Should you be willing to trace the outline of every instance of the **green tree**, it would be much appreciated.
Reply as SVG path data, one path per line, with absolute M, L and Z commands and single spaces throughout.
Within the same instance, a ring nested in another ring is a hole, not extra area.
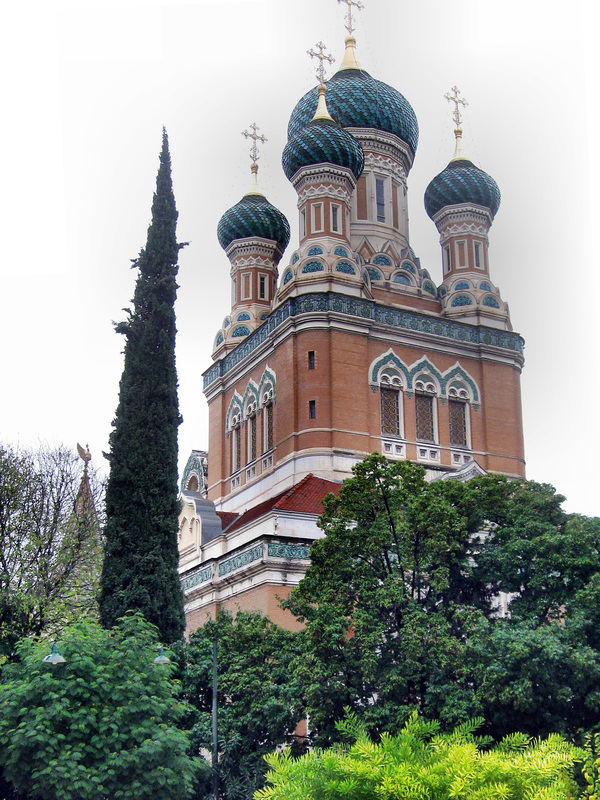
M 513 734 L 491 749 L 484 748 L 487 742 L 474 736 L 473 731 L 479 720 L 459 727 L 450 733 L 440 734 L 438 723 L 419 720 L 415 713 L 395 737 L 384 733 L 377 744 L 352 723 L 341 724 L 341 731 L 354 732 L 354 741 L 350 747 L 335 747 L 328 750 L 315 750 L 294 761 L 288 752 L 267 756 L 270 769 L 267 775 L 269 785 L 255 795 L 257 800 L 315 800 L 326 797 L 330 800 L 365 800 L 376 797 L 380 800 L 397 800 L 404 797 L 413 800 L 450 800 L 458 797 L 464 800 L 572 800 L 577 790 L 570 771 L 580 752 L 556 733 L 543 741 L 532 742 L 523 734 Z
M 407 463 L 391 463 L 374 454 L 358 465 L 337 496 L 326 498 L 319 524 L 326 536 L 313 544 L 308 573 L 284 605 L 307 624 L 297 637 L 302 654 L 294 662 L 295 679 L 302 688 L 313 742 L 322 747 L 338 739 L 336 725 L 346 706 L 360 716 L 371 735 L 397 731 L 414 710 L 449 727 L 475 716 L 485 716 L 487 730 L 496 740 L 519 729 L 535 737 L 557 731 L 573 737 L 600 727 L 600 520 L 565 514 L 561 507 L 562 499 L 550 486 L 489 475 L 464 483 L 453 480 L 426 482 L 423 468 Z M 498 615 L 497 596 L 501 591 L 512 597 L 508 618 Z
M 185 669 L 183 675 L 184 696 L 195 706 L 196 712 L 191 720 L 191 739 L 194 749 L 211 750 L 212 734 L 212 644 L 215 637 L 218 642 L 218 684 L 219 780 L 222 795 L 229 800 L 244 800 L 252 797 L 255 790 L 263 785 L 266 766 L 263 756 L 279 745 L 290 745 L 295 753 L 303 749 L 303 741 L 297 741 L 294 734 L 297 723 L 303 718 L 299 695 L 295 688 L 290 666 L 294 648 L 294 636 L 259 614 L 239 611 L 235 618 L 222 611 L 215 622 L 209 622 L 192 634 L 185 652 Z M 199 796 L 211 794 L 208 776 Z
M 188 755 L 189 740 L 177 725 L 186 708 L 177 697 L 180 688 L 170 676 L 173 667 L 152 663 L 156 652 L 156 631 L 139 615 L 129 615 L 109 632 L 94 622 L 83 622 L 66 629 L 60 641 L 60 650 L 67 663 L 54 666 L 41 661 L 50 649 L 47 641 L 23 640 L 19 645 L 20 662 L 5 668 L 0 689 L 0 759 L 6 779 L 18 790 L 43 800 L 96 800 L 109 797 L 113 800 L 144 800 L 165 794 L 174 800 L 183 800 L 190 797 L 199 762 Z
M 174 306 L 177 288 L 176 280 L 179 245 L 176 239 L 177 214 L 172 188 L 170 158 L 165 130 L 146 246 L 135 263 L 139 271 L 133 302 L 127 321 L 116 325 L 117 331 L 125 335 L 124 364 L 118 405 L 110 439 L 110 472 L 106 494 L 106 549 L 101 579 L 100 610 L 103 625 L 110 626 L 129 609 L 138 609 L 158 628 L 163 642 L 174 642 L 182 636 L 185 624 L 182 592 L 178 578 L 177 521 L 178 517 L 177 430 L 181 420 L 178 409 L 175 345 L 176 327 Z
M 307 625 L 300 635 L 304 651 L 297 663 L 298 683 L 303 684 L 314 741 L 323 745 L 336 738 L 335 724 L 347 706 L 360 713 L 372 732 L 398 730 L 413 710 L 427 711 L 431 716 L 443 715 L 449 724 L 470 717 L 474 711 L 473 696 L 463 667 L 467 635 L 489 608 L 490 600 L 486 583 L 478 578 L 473 559 L 474 552 L 480 545 L 478 534 L 482 526 L 482 517 L 469 486 L 455 481 L 427 483 L 424 469 L 406 462 L 390 463 L 376 453 L 354 467 L 354 476 L 345 482 L 338 496 L 326 497 L 319 525 L 326 535 L 311 547 L 311 565 L 304 578 L 285 605 Z
M 0 663 L 14 654 L 14 647 L 19 637 L 38 633 L 49 627 L 66 624 L 86 614 L 97 614 L 95 593 L 101 564 L 100 514 L 102 506 L 102 486 L 95 473 L 84 466 L 78 456 L 64 446 L 52 448 L 42 445 L 35 450 L 0 446 Z

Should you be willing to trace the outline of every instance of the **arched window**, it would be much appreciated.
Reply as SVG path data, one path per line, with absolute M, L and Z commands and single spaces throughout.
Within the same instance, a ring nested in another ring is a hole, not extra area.
M 387 436 L 400 437 L 403 435 L 402 414 L 402 382 L 398 373 L 394 370 L 389 368 L 381 373 L 380 378 L 381 427 L 381 433 L 383 437 Z
M 436 401 L 437 388 L 431 376 L 427 373 L 423 373 L 417 377 L 414 384 L 415 390 L 416 438 L 418 442 L 431 443 L 437 442 L 437 408 Z
M 231 436 L 231 470 L 232 474 L 237 473 L 241 467 L 241 421 L 240 416 L 236 414 L 232 419 Z
M 470 413 L 469 402 L 470 396 L 467 387 L 459 381 L 454 381 L 448 388 L 449 430 L 449 439 L 451 447 L 456 447 L 465 449 L 470 447 Z
M 270 384 L 266 384 L 263 388 L 262 399 L 261 397 L 262 407 L 262 415 L 263 437 L 262 435 L 263 455 L 271 452 L 273 448 L 273 388 Z

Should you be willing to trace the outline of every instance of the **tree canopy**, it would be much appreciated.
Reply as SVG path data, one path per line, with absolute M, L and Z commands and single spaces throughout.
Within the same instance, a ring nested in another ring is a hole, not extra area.
M 303 692 L 314 744 L 327 745 L 339 737 L 335 726 L 348 706 L 361 718 L 372 735 L 398 731 L 415 710 L 449 727 L 481 714 L 495 739 L 519 730 L 535 736 L 557 731 L 574 736 L 583 729 L 596 730 L 600 725 L 600 654 L 598 628 L 600 573 L 600 521 L 567 514 L 561 508 L 562 499 L 550 486 L 489 475 L 463 483 L 456 480 L 427 481 L 424 469 L 407 462 L 391 463 L 376 453 L 355 466 L 353 476 L 344 483 L 338 497 L 328 496 L 319 524 L 325 535 L 311 546 L 311 564 L 305 577 L 284 605 L 307 624 L 298 635 L 300 654 L 294 661 L 294 675 Z M 509 613 L 502 615 L 497 599 L 510 600 Z
M 102 485 L 94 473 L 86 467 L 74 452 L 63 446 L 53 447 L 41 445 L 35 450 L 0 445 L 0 662 L 13 654 L 16 641 L 22 636 L 39 633 L 46 628 L 67 623 L 86 614 L 96 615 L 96 590 L 101 565 L 102 545 L 100 535 Z
M 139 271 L 133 302 L 133 311 L 129 311 L 127 320 L 116 326 L 118 332 L 125 335 L 124 367 L 120 383 L 119 401 L 110 438 L 110 471 L 106 494 L 106 549 L 101 579 L 100 610 L 102 622 L 109 627 L 128 610 L 138 609 L 158 628 L 163 642 L 174 642 L 182 636 L 185 625 L 182 593 L 177 572 L 178 556 L 177 543 L 178 505 L 177 431 L 181 420 L 178 407 L 175 349 L 176 324 L 174 306 L 177 288 L 176 280 L 178 252 L 181 246 L 176 239 L 177 212 L 172 188 L 170 159 L 167 136 L 163 130 L 163 141 L 147 243 L 134 265 Z
M 348 747 L 338 746 L 324 750 L 316 749 L 293 761 L 288 752 L 268 755 L 268 785 L 255 795 L 256 800 L 317 800 L 325 797 L 332 800 L 365 800 L 376 797 L 380 800 L 397 800 L 404 797 L 413 800 L 448 800 L 459 797 L 465 800 L 572 800 L 577 790 L 570 771 L 580 752 L 557 734 L 533 742 L 521 734 L 511 735 L 490 749 L 487 742 L 475 736 L 473 732 L 480 720 L 465 724 L 448 733 L 440 733 L 438 723 L 421 721 L 414 713 L 396 736 L 383 734 L 379 742 L 372 741 L 352 719 L 338 726 L 342 732 L 353 734 L 353 743 Z
M 109 632 L 94 622 L 83 622 L 66 629 L 60 639 L 60 651 L 67 662 L 55 666 L 41 661 L 49 651 L 48 641 L 23 640 L 19 645 L 20 662 L 4 668 L 0 690 L 0 759 L 5 778 L 19 791 L 44 800 L 145 800 L 164 794 L 175 800 L 190 798 L 200 762 L 188 755 L 189 741 L 179 724 L 187 708 L 177 697 L 180 687 L 171 677 L 172 666 L 152 663 L 156 653 L 156 631 L 138 615 L 129 615 Z

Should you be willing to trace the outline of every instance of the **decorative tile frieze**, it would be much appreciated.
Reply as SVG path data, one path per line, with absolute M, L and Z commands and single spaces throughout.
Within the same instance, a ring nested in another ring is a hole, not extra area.
M 263 325 L 253 332 L 234 350 L 212 365 L 203 375 L 204 390 L 220 377 L 225 375 L 266 341 L 270 334 L 291 317 L 318 311 L 333 311 L 402 329 L 432 334 L 441 338 L 474 344 L 483 344 L 522 354 L 524 350 L 524 339 L 517 333 L 443 319 L 435 320 L 430 316 L 381 305 L 373 301 L 345 296 L 334 293 L 312 293 L 295 297 L 291 297 L 275 309 Z
M 263 555 L 263 546 L 261 544 L 225 560 L 221 561 L 218 566 L 218 575 L 221 577 L 249 564 L 262 559 Z
M 212 570 L 210 566 L 207 567 L 199 568 L 187 574 L 181 578 L 181 587 L 184 592 L 190 589 L 208 582 L 211 580 L 212 574 Z
M 283 558 L 289 560 L 305 560 L 309 559 L 310 547 L 308 544 L 298 544 L 269 542 L 268 547 L 268 557 Z

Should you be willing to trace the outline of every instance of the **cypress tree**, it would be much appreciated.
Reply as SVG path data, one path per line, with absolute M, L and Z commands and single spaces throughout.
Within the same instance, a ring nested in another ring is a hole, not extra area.
M 177 572 L 178 556 L 177 541 L 178 513 L 177 432 L 181 420 L 178 407 L 175 349 L 176 326 L 174 304 L 176 299 L 179 244 L 176 239 L 177 212 L 172 187 L 170 158 L 167 134 L 163 128 L 162 147 L 147 242 L 134 264 L 139 270 L 133 301 L 133 311 L 127 309 L 128 319 L 114 327 L 125 336 L 124 367 L 120 383 L 119 401 L 110 438 L 110 470 L 106 493 L 106 540 L 99 599 L 101 620 L 105 627 L 110 627 L 129 610 L 136 609 L 158 627 L 162 642 L 169 643 L 181 638 L 185 625 L 182 592 Z

